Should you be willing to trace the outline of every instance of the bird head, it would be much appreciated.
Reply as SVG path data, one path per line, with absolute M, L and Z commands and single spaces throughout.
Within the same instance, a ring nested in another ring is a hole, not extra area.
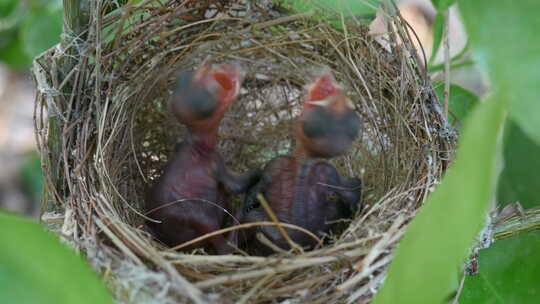
M 344 154 L 358 135 L 361 123 L 360 119 L 355 111 L 352 103 L 337 83 L 330 71 L 327 69 L 321 72 L 307 88 L 302 110 L 297 131 L 297 136 L 299 148 L 301 152 L 310 157 L 318 157 L 329 158 L 338 156 Z
M 215 66 L 204 66 L 195 71 L 183 72 L 178 76 L 173 93 L 171 105 L 173 112 L 178 120 L 193 131 L 206 132 L 217 130 L 220 122 L 225 112 L 235 101 L 239 93 L 244 74 L 241 68 L 233 65 L 222 64 Z

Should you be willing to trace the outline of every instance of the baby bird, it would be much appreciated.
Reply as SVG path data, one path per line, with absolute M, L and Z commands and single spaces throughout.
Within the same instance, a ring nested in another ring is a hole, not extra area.
M 331 158 L 344 154 L 358 134 L 360 127 L 360 120 L 350 101 L 336 82 L 330 71 L 324 70 L 308 88 L 296 132 L 296 149 L 292 155 L 276 157 L 265 166 L 260 181 L 248 193 L 244 205 L 243 223 L 271 221 L 264 209 L 258 202 L 257 196 L 261 193 L 280 222 L 297 225 L 319 236 L 328 233 L 333 226 L 332 221 L 351 217 L 360 208 L 361 188 L 361 179 L 341 177 L 333 166 L 321 158 Z M 285 250 L 290 249 L 290 244 L 275 226 L 258 226 L 243 233 L 248 252 L 261 255 L 269 255 L 274 251 L 254 237 L 258 231 L 274 244 Z M 300 230 L 285 229 L 291 240 L 305 249 L 313 248 L 317 244 L 316 240 Z
M 261 172 L 256 170 L 240 175 L 230 171 L 216 149 L 219 125 L 226 111 L 234 102 L 238 96 L 244 73 L 238 67 L 223 64 L 215 67 L 205 66 L 194 72 L 182 72 L 178 77 L 171 101 L 171 109 L 178 121 L 186 126 L 188 131 L 186 137 L 164 169 L 163 173 L 151 188 L 146 203 L 147 216 L 153 220 L 146 223 L 153 235 L 162 242 L 172 247 L 223 228 L 226 216 L 233 216 L 231 202 L 227 195 L 243 193 L 258 180 Z M 218 254 L 231 253 L 237 244 L 236 231 L 227 236 L 219 235 L 207 239 L 187 248 L 203 247 Z

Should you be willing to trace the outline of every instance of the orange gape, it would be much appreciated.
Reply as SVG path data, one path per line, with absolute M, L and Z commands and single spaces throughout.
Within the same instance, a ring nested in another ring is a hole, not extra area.
M 308 88 L 296 131 L 296 149 L 292 156 L 281 156 L 269 162 L 265 167 L 260 181 L 248 191 L 241 222 L 270 221 L 263 208 L 258 204 L 257 195 L 262 194 L 279 221 L 299 226 L 321 237 L 331 231 L 334 222 L 340 219 L 349 218 L 359 209 L 361 196 L 361 179 L 342 177 L 332 165 L 319 158 L 331 158 L 344 154 L 357 136 L 360 128 L 360 121 L 349 100 L 338 85 L 329 71 L 324 71 Z M 274 251 L 256 239 L 256 233 L 260 232 L 275 245 L 286 250 L 290 248 L 289 243 L 277 228 L 269 226 L 261 226 L 242 232 L 242 242 L 248 251 L 254 254 L 267 255 Z M 300 230 L 286 229 L 288 235 L 294 242 L 307 249 L 316 245 L 316 241 Z
M 146 202 L 147 216 L 153 220 L 146 223 L 153 235 L 162 242 L 170 246 L 176 246 L 208 233 L 223 228 L 226 216 L 233 213 L 228 194 L 238 194 L 244 192 L 258 180 L 260 172 L 256 170 L 240 175 L 228 170 L 216 149 L 218 128 L 225 112 L 235 100 L 239 92 L 243 76 L 239 68 L 228 65 L 221 65 L 216 67 L 203 67 L 195 72 L 182 72 L 178 78 L 171 102 L 171 110 L 181 124 L 187 125 L 188 134 L 164 169 L 162 174 L 149 191 Z M 219 235 L 198 243 L 187 248 L 202 247 L 219 254 L 230 253 L 236 245 L 236 231 L 226 237 Z

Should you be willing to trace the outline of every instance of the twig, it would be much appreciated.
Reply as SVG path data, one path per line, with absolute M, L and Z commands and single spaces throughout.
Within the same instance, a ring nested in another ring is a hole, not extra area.
M 495 222 L 494 226 L 493 237 L 494 240 L 499 240 L 515 236 L 525 232 L 536 230 L 540 230 L 540 207 L 537 207 L 525 210 L 522 214 L 515 214 Z
M 275 244 L 270 240 L 261 232 L 257 232 L 256 235 L 257 240 L 262 244 L 268 247 L 274 251 L 274 252 L 282 254 L 286 254 L 290 253 L 288 251 L 283 249 Z
M 273 222 L 277 224 L 278 229 L 281 234 L 289 244 L 289 245 L 297 251 L 303 253 L 303 249 L 297 244 L 292 240 L 286 231 L 283 227 L 283 225 L 279 220 L 267 202 L 262 195 L 263 194 L 258 193 L 257 198 L 267 214 Z
M 375 291 L 379 284 L 381 284 L 384 279 L 386 275 L 386 272 L 381 272 L 372 279 L 370 279 L 369 283 L 361 287 L 357 290 L 355 291 L 348 297 L 347 302 L 348 304 L 353 303 L 359 299 L 357 298 L 359 298 L 366 295 L 370 289 Z

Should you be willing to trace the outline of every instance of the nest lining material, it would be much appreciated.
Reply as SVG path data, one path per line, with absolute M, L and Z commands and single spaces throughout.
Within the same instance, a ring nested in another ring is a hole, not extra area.
M 91 2 L 89 28 L 74 39 L 68 39 L 35 60 L 34 73 L 38 88 L 36 107 L 36 129 L 46 184 L 45 204 L 63 214 L 59 233 L 87 255 L 92 264 L 100 271 L 119 302 L 193 303 L 340 303 L 369 300 L 383 279 L 394 248 L 408 222 L 447 167 L 454 147 L 455 135 L 448 127 L 422 66 L 418 61 L 403 22 L 399 17 L 388 17 L 393 30 L 387 37 L 390 49 L 381 48 L 363 25 L 349 24 L 342 30 L 268 6 L 265 1 L 252 1 L 249 5 L 221 1 L 219 6 L 207 5 L 214 1 L 147 1 L 108 13 L 98 2 Z M 287 254 L 266 258 L 239 255 L 213 256 L 173 252 L 154 242 L 142 228 L 145 217 L 142 211 L 144 191 L 160 171 L 184 131 L 167 110 L 167 102 L 176 71 L 214 62 L 238 62 L 248 71 L 240 98 L 226 115 L 220 129 L 220 151 L 229 166 L 238 171 L 261 166 L 268 160 L 291 150 L 293 127 L 304 85 L 311 79 L 314 70 L 327 66 L 345 87 L 363 121 L 362 133 L 347 156 L 331 161 L 343 175 L 361 177 L 364 185 L 363 199 L 365 207 L 342 233 L 334 236 L 332 244 L 298 255 Z

